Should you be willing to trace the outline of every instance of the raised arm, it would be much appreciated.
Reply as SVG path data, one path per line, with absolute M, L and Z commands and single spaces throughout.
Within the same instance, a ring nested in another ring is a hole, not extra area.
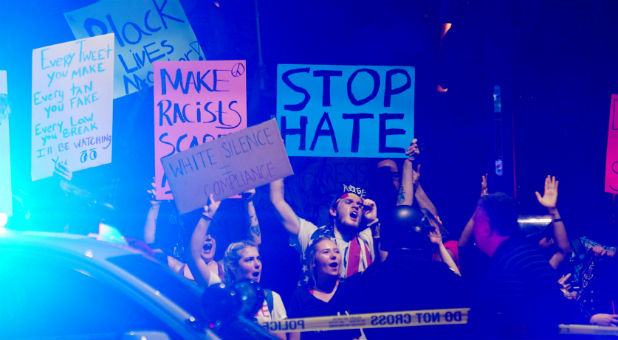
M 274 181 L 270 183 L 270 199 L 274 207 L 278 217 L 280 221 L 289 232 L 294 235 L 298 235 L 300 230 L 300 226 L 298 218 L 296 214 L 290 206 L 284 199 L 284 184 L 283 179 L 279 179 Z
M 192 273 L 197 283 L 207 287 L 211 273 L 207 265 L 201 257 L 201 253 L 208 230 L 214 216 L 221 202 L 215 200 L 213 195 L 211 193 L 200 218 L 191 236 L 190 251 L 190 255 L 188 263 Z
M 417 201 L 420 207 L 426 209 L 432 213 L 437 219 L 441 221 L 438 213 L 437 209 L 424 190 L 422 186 L 419 181 L 419 183 L 416 188 L 414 194 Z
M 475 242 L 472 239 L 472 235 L 473 221 L 471 217 L 468 221 L 461 234 L 458 243 L 459 247 L 463 247 L 467 246 L 471 242 Z M 480 196 L 488 195 L 488 191 L 487 174 L 482 175 L 481 187 L 481 191 Z
M 455 262 L 450 254 L 444 245 L 442 241 L 442 237 L 440 232 L 440 228 L 436 225 L 431 224 L 435 229 L 429 233 L 430 241 L 438 246 L 438 254 L 442 262 L 443 262 L 457 275 L 462 276 Z
M 377 213 L 377 207 L 376 202 L 370 199 L 365 198 L 363 203 L 364 205 L 363 212 L 363 216 L 366 222 L 368 227 L 371 228 L 372 234 L 374 241 L 374 252 L 381 262 L 385 261 L 388 255 L 387 251 L 382 250 L 381 239 L 380 234 L 381 224 L 378 218 Z
M 547 208 L 552 217 L 553 232 L 558 251 L 552 255 L 549 262 L 553 268 L 557 268 L 563 260 L 569 256 L 571 252 L 571 247 L 566 230 L 565 226 L 561 218 L 557 208 L 558 186 L 559 181 L 555 180 L 555 176 L 548 175 L 545 180 L 543 197 L 538 191 L 535 194 L 540 204 Z
M 397 201 L 397 205 L 407 205 L 411 206 L 413 203 L 415 189 L 418 185 L 418 181 L 420 173 L 420 163 L 417 169 L 414 170 L 413 161 L 420 152 L 418 145 L 418 141 L 415 137 L 412 141 L 406 151 L 407 158 L 404 162 L 401 177 L 401 183 Z
M 247 212 L 250 220 L 249 233 L 252 240 L 256 245 L 261 245 L 261 232 L 256 212 L 253 201 L 255 194 L 255 189 L 251 189 L 242 193 L 242 197 L 247 205 Z
M 150 195 L 150 205 L 149 209 L 147 213 L 146 220 L 144 226 L 144 241 L 148 244 L 152 244 L 155 242 L 156 226 L 157 221 L 161 203 L 161 201 L 155 199 L 154 190 L 155 185 L 154 180 L 151 184 L 152 188 L 146 192 Z

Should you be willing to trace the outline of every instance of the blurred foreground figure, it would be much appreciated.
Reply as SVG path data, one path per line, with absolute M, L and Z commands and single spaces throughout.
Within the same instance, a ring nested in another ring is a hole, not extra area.
M 477 247 L 491 259 L 485 275 L 477 287 L 471 314 L 471 321 L 477 337 L 496 338 L 555 338 L 558 334 L 558 324 L 565 319 L 566 301 L 561 295 L 555 271 L 537 246 L 526 241 L 520 234 L 515 203 L 512 198 L 502 192 L 482 196 L 473 215 L 473 232 Z
M 350 278 L 345 283 L 357 289 L 352 289 L 348 300 L 354 314 L 359 313 L 402 311 L 429 309 L 460 308 L 468 307 L 466 301 L 461 278 L 444 263 L 431 260 L 438 246 L 430 240 L 430 235 L 436 228 L 430 224 L 427 216 L 416 209 L 406 205 L 397 207 L 385 222 L 382 231 L 383 244 L 387 247 L 388 256 L 384 262 L 376 264 L 363 273 Z M 467 327 L 459 325 L 449 325 L 447 326 L 424 326 L 364 329 L 367 339 L 410 339 L 414 338 L 431 339 L 451 339 L 465 337 Z M 398 326 L 405 325 L 399 322 Z

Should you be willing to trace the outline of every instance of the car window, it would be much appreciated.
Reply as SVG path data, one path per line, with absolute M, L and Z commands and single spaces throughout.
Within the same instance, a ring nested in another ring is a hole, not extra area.
M 124 332 L 139 330 L 155 330 L 165 332 L 173 338 L 178 337 L 171 329 L 124 292 L 97 277 L 96 279 L 86 270 L 65 263 L 44 258 L 34 259 L 30 256 L 13 255 L 4 253 L 2 257 L 0 272 L 0 338 L 23 339 L 31 338 L 40 339 L 58 338 L 65 339 L 120 339 Z

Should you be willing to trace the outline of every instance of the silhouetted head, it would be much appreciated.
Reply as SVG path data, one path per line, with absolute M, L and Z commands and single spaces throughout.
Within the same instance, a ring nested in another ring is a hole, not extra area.
M 433 246 L 429 238 L 429 234 L 434 228 L 430 223 L 428 217 L 420 211 L 409 206 L 402 205 L 395 208 L 381 229 L 383 240 L 388 251 L 396 251 L 400 250 L 413 251 L 428 254 L 432 253 Z

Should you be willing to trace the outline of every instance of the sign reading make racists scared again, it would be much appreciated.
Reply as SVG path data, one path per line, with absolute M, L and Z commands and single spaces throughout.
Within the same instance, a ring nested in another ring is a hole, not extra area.
M 414 119 L 414 68 L 409 66 L 343 66 L 321 65 L 294 65 L 285 64 L 278 65 L 277 78 L 277 117 L 289 156 L 344 157 L 401 158 L 405 157 L 405 149 L 413 138 Z
M 112 132 L 114 49 L 114 34 L 100 36 L 63 43 L 33 50 L 32 77 L 32 142 L 31 169 L 32 179 L 36 180 L 52 176 L 56 164 L 75 171 L 110 163 L 112 155 Z
M 201 207 L 205 205 L 209 194 L 214 194 L 215 199 L 220 200 L 247 190 L 293 174 L 291 166 L 282 141 L 276 121 L 273 119 L 268 121 L 175 154 L 161 159 L 162 164 L 172 189 L 177 207 L 180 213 L 185 213 Z
M 172 199 L 173 197 L 159 159 L 172 155 L 247 127 L 246 81 L 245 60 L 228 60 L 226 61 L 189 61 L 181 62 L 175 61 L 155 62 L 154 67 L 154 104 L 155 190 L 157 199 Z
M 133 0 L 127 1 L 101 0 L 93 4 L 64 14 L 72 31 L 76 38 L 85 38 L 108 33 L 114 33 L 116 38 L 115 45 L 116 50 L 114 89 L 114 98 L 121 97 L 152 86 L 154 81 L 153 76 L 153 62 L 171 60 L 178 61 L 201 60 L 205 59 L 202 51 L 179 0 Z

